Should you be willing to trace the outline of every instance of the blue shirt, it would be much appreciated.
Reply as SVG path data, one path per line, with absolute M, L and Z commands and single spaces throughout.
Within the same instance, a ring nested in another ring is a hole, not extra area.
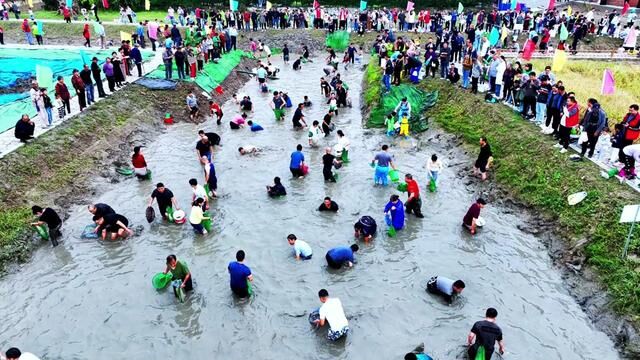
M 384 211 L 385 213 L 390 212 L 392 225 L 396 230 L 401 230 L 404 226 L 404 222 L 405 218 L 404 207 L 403 202 L 399 200 L 394 204 L 393 202 L 389 201 L 385 207 Z M 395 206 L 395 211 L 390 209 Z
M 232 262 L 229 262 L 228 269 L 230 276 L 230 287 L 234 289 L 247 289 L 247 277 L 251 275 L 251 271 L 250 268 L 243 264 L 236 261 Z
M 334 262 L 340 264 L 344 263 L 348 261 L 353 263 L 355 260 L 353 251 L 348 247 L 338 247 L 328 250 L 327 254 Z
M 296 151 L 291 154 L 291 158 L 290 167 L 292 169 L 298 169 L 301 167 L 301 163 L 305 160 L 303 153 L 300 151 Z
M 254 123 L 253 123 L 250 128 L 251 131 L 254 132 L 260 131 L 264 130 L 262 126 L 258 124 Z

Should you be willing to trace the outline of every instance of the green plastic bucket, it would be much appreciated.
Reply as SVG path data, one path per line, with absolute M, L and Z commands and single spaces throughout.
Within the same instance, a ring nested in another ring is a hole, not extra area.
M 49 240 L 49 235 L 48 226 L 45 224 L 41 225 L 35 226 L 35 229 L 39 236 L 44 240 Z
M 207 232 L 210 232 L 212 227 L 212 221 L 210 213 L 207 211 L 203 212 L 203 214 L 204 216 L 210 218 L 208 219 L 204 219 L 202 220 L 202 224 L 204 228 Z
M 253 295 L 253 291 L 251 281 L 250 282 L 247 278 L 246 282 L 247 284 L 247 292 L 249 296 L 252 296 Z
M 401 192 L 406 192 L 408 187 L 406 183 L 399 183 L 397 186 L 397 190 Z
M 134 170 L 129 168 L 117 168 L 116 171 L 118 173 L 125 176 L 131 176 L 134 174 Z
M 430 192 L 435 192 L 437 188 L 437 187 L 436 183 L 434 179 L 431 179 L 429 183 L 429 188 Z
M 166 214 L 165 212 L 168 221 L 170 222 L 174 222 L 173 213 L 174 211 L 172 207 L 167 207 L 166 212 Z
M 395 169 L 393 169 L 389 171 L 389 177 L 391 181 L 395 183 L 399 182 L 399 175 L 397 170 Z
M 152 279 L 152 284 L 155 289 L 158 290 L 164 289 L 171 281 L 173 275 L 170 273 L 165 274 L 163 273 L 157 273 Z

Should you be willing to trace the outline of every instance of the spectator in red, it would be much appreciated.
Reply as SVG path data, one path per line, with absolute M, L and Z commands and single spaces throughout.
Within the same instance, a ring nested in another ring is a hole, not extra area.
M 30 26 L 27 19 L 24 19 L 24 20 L 21 27 L 23 32 L 24 32 L 27 42 L 29 45 L 33 45 L 33 37 Z
M 55 91 L 60 97 L 62 101 L 65 105 L 67 110 L 67 114 L 71 114 L 70 105 L 70 94 L 62 76 L 58 76 L 57 80 L 58 80 L 55 86 Z
M 90 42 L 90 33 L 89 24 L 85 23 L 84 25 L 83 32 L 83 36 L 85 39 L 85 41 L 84 46 L 89 47 L 91 47 Z
M 640 115 L 638 111 L 640 107 L 636 104 L 632 104 L 629 108 L 629 112 L 623 119 L 622 123 L 621 123 L 624 128 L 624 137 L 621 144 L 619 154 L 619 161 L 625 163 L 626 156 L 623 151 L 624 147 L 631 145 L 635 142 L 634 141 L 640 137 Z
M 567 99 L 567 103 L 564 110 L 563 119 L 561 122 L 559 132 L 560 142 L 555 146 L 561 148 L 560 153 L 566 153 L 570 142 L 570 137 L 572 129 L 578 126 L 579 122 L 579 106 L 574 96 L 569 96 Z
M 84 81 L 81 78 L 77 69 L 73 69 L 72 84 L 75 90 L 78 97 L 78 101 L 80 110 L 81 112 L 86 106 L 86 93 Z

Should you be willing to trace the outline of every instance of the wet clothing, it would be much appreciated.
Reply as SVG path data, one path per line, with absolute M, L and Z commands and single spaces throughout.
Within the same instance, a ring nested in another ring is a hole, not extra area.
M 209 159 L 211 155 L 211 149 L 212 143 L 209 141 L 205 143 L 202 140 L 198 141 L 196 145 L 196 149 L 201 157 L 206 155 Z
M 372 217 L 368 216 L 362 216 L 354 225 L 354 230 L 359 230 L 364 237 L 372 236 L 376 233 L 377 229 L 377 225 L 375 221 Z
M 111 214 L 115 214 L 115 212 L 109 205 L 102 203 L 96 203 L 98 204 L 94 204 L 95 210 L 95 214 L 93 215 L 97 218 L 100 218 L 106 215 Z
M 378 164 L 378 166 L 383 167 L 388 167 L 392 161 L 392 157 L 387 152 L 383 151 L 375 155 L 374 161 L 375 160 L 377 160 Z
M 338 298 L 330 298 L 319 308 L 319 318 L 324 320 L 329 323 L 328 338 L 333 341 L 335 341 L 349 332 L 348 321 L 345 315 L 341 302 Z
M 481 209 L 479 204 L 474 202 L 468 210 L 463 219 L 463 224 L 468 227 L 472 227 L 472 222 L 474 218 L 476 219 L 479 217 Z
M 339 269 L 345 264 L 349 262 L 354 263 L 355 261 L 354 254 L 350 247 L 336 247 L 331 249 L 327 252 L 325 257 L 327 262 L 330 267 L 335 269 Z
M 304 260 L 308 260 L 312 258 L 312 250 L 309 244 L 301 240 L 296 240 L 294 244 L 294 252 L 295 256 L 299 257 Z
M 334 155 L 330 154 L 326 154 L 322 156 L 323 166 L 323 172 L 324 180 L 327 181 L 336 182 L 336 180 L 333 174 L 332 170 L 334 162 L 336 157 Z
M 290 169 L 291 171 L 294 176 L 303 176 L 301 169 L 302 163 L 305 160 L 304 155 L 301 151 L 296 151 L 291 154 Z
M 213 132 L 209 132 L 205 133 L 205 135 L 208 139 L 211 146 L 213 146 L 220 145 L 221 137 L 217 134 Z
M 302 125 L 300 121 L 303 117 L 302 109 L 298 108 L 297 108 L 294 113 L 292 120 L 294 128 L 298 128 L 302 127 Z
M 485 360 L 490 360 L 494 352 L 495 344 L 496 341 L 502 341 L 503 337 L 500 327 L 494 323 L 486 320 L 482 320 L 475 323 L 470 331 L 476 335 L 475 343 L 468 348 L 469 359 L 475 359 L 476 354 L 479 346 L 483 346 L 485 350 Z
M 228 269 L 230 276 L 230 286 L 233 292 L 239 297 L 245 297 L 249 296 L 248 287 L 247 280 L 248 282 L 248 277 L 252 274 L 250 268 L 239 262 L 235 261 L 228 264 Z
M 119 231 L 120 227 L 117 223 L 119 221 L 126 226 L 128 226 L 128 219 L 122 215 L 114 213 L 103 215 L 104 222 L 99 230 L 106 229 L 107 232 L 116 233 Z
M 324 202 L 319 206 L 318 211 L 324 212 L 322 211 L 336 212 L 340 209 L 339 208 L 338 204 L 334 201 L 332 200 L 330 205 L 331 206 L 327 207 Z
M 172 275 L 172 280 L 180 280 L 184 281 L 184 280 L 189 272 L 187 265 L 179 260 L 178 260 L 174 269 L 169 268 Z M 190 276 L 188 280 L 185 284 L 184 290 L 189 291 L 193 290 L 192 280 Z
M 157 199 L 159 209 L 162 216 L 164 219 L 166 216 L 166 209 L 172 205 L 172 199 L 174 195 L 169 189 L 165 188 L 165 189 L 162 193 L 156 189 L 152 192 L 151 197 Z
M 286 190 L 282 184 L 274 184 L 276 185 L 270 187 L 268 191 L 268 195 L 271 197 L 275 197 L 282 196 L 286 195 Z
M 391 225 L 397 230 L 401 230 L 404 226 L 405 217 L 404 210 L 404 204 L 399 200 L 395 203 L 389 201 L 385 207 L 384 210 L 385 213 L 389 213 L 391 218 Z
M 49 208 L 45 208 L 42 213 L 39 217 L 38 220 L 46 223 L 49 229 L 52 230 L 58 228 L 62 223 L 62 221 L 59 216 L 53 209 Z
M 452 303 L 454 295 L 453 286 L 454 280 L 449 279 L 445 277 L 439 276 L 435 276 L 430 279 L 427 284 L 427 290 L 431 293 L 443 296 L 448 303 Z
M 484 145 L 486 146 L 481 146 L 479 155 L 476 161 L 474 166 L 480 170 L 480 172 L 485 173 L 487 165 L 488 165 L 489 159 L 492 156 L 492 152 L 489 144 Z

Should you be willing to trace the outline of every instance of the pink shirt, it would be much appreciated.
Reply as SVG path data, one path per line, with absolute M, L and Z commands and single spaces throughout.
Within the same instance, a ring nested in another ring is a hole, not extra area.
M 238 125 L 244 125 L 245 123 L 245 119 L 240 115 L 236 115 L 236 117 L 231 121 Z

